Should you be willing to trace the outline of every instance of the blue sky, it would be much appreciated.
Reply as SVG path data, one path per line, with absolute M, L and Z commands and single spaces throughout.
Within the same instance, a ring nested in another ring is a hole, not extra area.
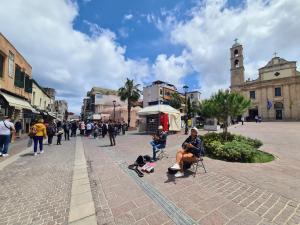
M 258 75 L 258 69 L 266 64 L 272 58 L 274 51 L 278 52 L 279 56 L 288 60 L 299 61 L 300 11 L 299 0 L 154 0 L 54 0 L 48 1 L 26 0 L 26 5 L 20 0 L 1 0 L 0 15 L 6 20 L 0 20 L 0 30 L 21 53 L 31 65 L 33 70 L 33 76 L 41 85 L 55 88 L 57 92 L 57 99 L 67 99 L 71 111 L 79 113 L 82 101 L 87 92 L 94 86 L 116 89 L 122 86 L 127 77 L 133 79 L 142 86 L 158 79 L 175 84 L 180 90 L 183 85 L 187 84 L 191 90 L 201 89 L 202 98 L 207 98 L 219 89 L 227 89 L 230 85 L 230 62 L 229 51 L 236 37 L 244 48 L 245 79 L 255 79 Z M 10 16 L 13 11 L 15 16 Z

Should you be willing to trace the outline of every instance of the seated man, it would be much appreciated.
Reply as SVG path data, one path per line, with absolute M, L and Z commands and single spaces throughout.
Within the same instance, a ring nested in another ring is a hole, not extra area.
M 183 165 L 184 162 L 192 163 L 196 161 L 200 156 L 201 152 L 201 141 L 199 137 L 198 136 L 198 129 L 195 127 L 191 129 L 191 135 L 186 139 L 182 145 L 182 148 L 178 150 L 176 157 L 176 162 L 170 169 L 174 170 L 178 170 L 178 171 L 175 175 L 176 178 L 184 176 Z
M 156 158 L 156 154 L 159 150 L 160 149 L 165 148 L 166 144 L 167 135 L 166 132 L 163 131 L 163 127 L 161 126 L 158 127 L 158 132 L 157 134 L 153 136 L 153 141 L 150 142 L 153 148 L 153 156 L 152 160 L 154 161 L 158 160 Z

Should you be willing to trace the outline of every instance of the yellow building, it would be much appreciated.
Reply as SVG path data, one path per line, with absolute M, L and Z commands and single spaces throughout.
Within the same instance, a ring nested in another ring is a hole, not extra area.
M 237 42 L 230 48 L 231 58 L 231 90 L 242 94 L 246 97 L 250 99 L 252 104 L 250 109 L 243 115 L 250 120 L 252 120 L 257 116 L 261 116 L 263 121 L 274 120 L 300 120 L 300 72 L 297 70 L 296 61 L 288 61 L 275 55 L 266 65 L 258 70 L 258 78 L 254 80 L 249 80 L 245 81 L 244 77 L 243 50 L 243 46 Z

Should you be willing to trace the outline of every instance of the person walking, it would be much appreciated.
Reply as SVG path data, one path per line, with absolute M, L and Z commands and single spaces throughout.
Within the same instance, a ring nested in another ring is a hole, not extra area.
M 77 125 L 76 121 L 73 121 L 71 125 L 71 137 L 76 137 L 77 129 Z
M 12 132 L 15 132 L 15 128 L 13 123 L 11 121 L 10 117 L 5 116 L 3 120 L 1 121 L 0 122 L 0 156 L 6 157 L 9 156 L 8 152 L 10 141 L 11 143 L 11 136 Z
M 102 126 L 102 136 L 104 139 L 107 133 L 108 127 L 106 123 L 104 122 Z
M 22 129 L 22 125 L 21 120 L 19 120 L 15 123 L 16 137 L 19 138 L 20 138 Z
M 43 148 L 43 138 L 44 140 L 47 136 L 46 127 L 44 124 L 44 120 L 43 119 L 39 119 L 37 123 L 32 127 L 32 133 L 34 133 L 35 134 L 33 138 L 34 144 L 34 156 L 38 155 L 37 154 L 37 150 L 39 144 L 39 146 L 40 154 L 44 153 Z
M 108 127 L 108 132 L 111 145 L 111 146 L 115 146 L 116 145 L 115 136 L 116 129 L 115 128 L 115 124 L 111 122 L 109 122 Z
M 58 127 L 57 130 L 57 135 L 56 133 L 57 137 L 57 145 L 61 145 L 62 136 L 64 132 L 63 133 L 63 128 L 62 127 Z
M 244 125 L 244 124 L 245 119 L 243 115 L 241 118 L 242 125 Z
M 70 140 L 70 125 L 68 121 L 64 121 L 63 126 L 65 140 Z
M 55 122 L 53 121 L 51 122 L 50 123 L 47 128 L 48 144 L 49 145 L 51 145 L 53 140 L 54 135 L 55 136 L 57 128 Z
M 122 133 L 124 135 L 125 135 L 126 129 L 126 125 L 124 121 L 123 120 L 121 125 Z

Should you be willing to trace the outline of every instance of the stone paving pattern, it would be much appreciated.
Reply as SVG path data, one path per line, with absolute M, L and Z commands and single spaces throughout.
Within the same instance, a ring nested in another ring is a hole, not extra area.
M 209 173 L 205 173 L 200 167 L 195 178 L 188 172 L 184 178 L 176 179 L 166 173 L 168 167 L 174 163 L 176 150 L 187 136 L 180 134 L 169 136 L 167 150 L 169 157 L 158 161 L 154 173 L 145 175 L 142 179 L 154 187 L 199 224 L 214 224 L 271 225 L 286 224 L 291 225 L 300 224 L 300 155 L 299 150 L 300 140 L 297 136 L 300 129 L 300 123 L 246 123 L 245 127 L 238 125 L 229 128 L 232 132 L 244 134 L 251 137 L 257 137 L 265 143 L 262 149 L 274 154 L 279 158 L 271 163 L 259 164 L 251 164 L 231 163 L 214 160 L 205 157 L 205 164 Z M 70 201 L 75 154 L 75 138 L 70 141 L 64 142 L 62 146 L 45 146 L 45 154 L 34 157 L 30 154 L 24 154 L 17 160 L 0 170 L 0 225 L 11 225 L 32 224 L 41 225 L 67 224 L 69 215 Z M 145 225 L 150 224 L 174 224 L 162 208 L 154 202 L 120 166 L 120 163 L 132 164 L 139 154 L 151 154 L 150 141 L 152 136 L 146 135 L 140 135 L 130 132 L 125 136 L 117 136 L 117 146 L 109 147 L 109 137 L 96 139 L 82 138 L 83 145 L 88 167 L 88 172 L 97 219 L 98 225 L 137 224 Z M 18 143 L 18 152 L 21 148 L 21 142 Z
M 154 174 L 146 175 L 143 179 L 147 180 L 179 207 L 201 224 L 300 224 L 300 205 L 298 199 L 292 196 L 299 197 L 300 193 L 293 189 L 286 193 L 286 189 L 291 187 L 281 188 L 280 179 L 276 182 L 276 166 L 281 166 L 286 164 L 285 160 L 293 161 L 287 155 L 292 153 L 286 153 L 280 148 L 276 153 L 276 149 L 272 152 L 283 157 L 273 162 L 265 164 L 246 164 L 222 162 L 205 158 L 205 163 L 209 171 L 206 175 L 201 167 L 195 179 L 190 173 L 184 178 L 176 179 L 166 174 L 166 169 L 173 163 L 176 150 L 185 137 L 184 135 L 173 135 L 168 137 L 168 147 L 169 157 L 158 162 Z M 136 196 L 142 195 L 139 188 L 122 172 L 113 156 L 116 152 L 128 163 L 132 163 L 138 154 L 150 154 L 151 150 L 148 144 L 151 137 L 147 135 L 138 135 L 131 134 L 117 137 L 117 147 L 110 147 L 108 138 L 95 140 L 87 138 L 84 142 L 86 153 L 91 161 L 90 168 L 94 191 L 97 195 L 98 207 L 100 203 L 101 212 L 98 220 L 98 224 L 132 224 L 144 221 L 140 224 L 163 224 L 164 221 L 155 222 L 155 218 L 168 218 L 164 216 L 155 216 L 156 212 L 151 206 L 139 210 L 144 212 L 146 218 L 134 216 L 133 212 L 137 205 L 136 201 L 132 200 Z M 267 178 L 272 181 L 275 187 L 279 187 L 276 191 L 268 189 L 270 184 L 258 179 L 254 176 L 257 172 L 273 175 Z M 299 174 L 288 174 L 289 178 L 285 180 L 285 184 L 293 184 L 299 188 Z M 231 127 L 238 133 L 240 129 L 256 130 L 259 124 L 248 124 L 248 127 Z M 264 132 L 261 128 L 275 124 L 269 123 L 262 123 L 260 129 Z M 284 149 L 288 149 L 289 145 L 287 137 Z M 298 170 L 297 164 L 288 165 Z M 147 219 L 150 209 L 153 215 Z M 99 221 L 105 217 L 110 219 L 106 221 Z M 115 203 L 120 211 L 115 212 Z M 294 148 L 290 150 L 295 153 L 299 157 Z M 234 173 L 229 174 L 235 166 Z M 127 219 L 118 220 L 122 216 Z M 270 171 L 266 171 L 265 167 L 270 168 Z M 147 197 L 143 196 L 146 200 L 150 202 Z M 162 211 L 158 212 L 163 215 Z
M 0 216 L 0 225 L 21 225 L 25 224 L 36 225 L 46 225 L 67 224 L 69 211 L 70 199 L 70 195 L 74 158 L 75 140 L 68 142 L 63 142 L 63 146 L 45 146 L 45 153 L 34 157 L 32 153 L 24 155 L 15 162 L 0 170 Z

